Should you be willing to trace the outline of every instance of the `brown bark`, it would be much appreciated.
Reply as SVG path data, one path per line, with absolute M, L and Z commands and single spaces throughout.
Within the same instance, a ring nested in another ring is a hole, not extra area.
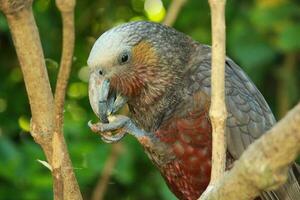
M 48 160 L 51 160 L 52 156 L 52 149 L 51 145 L 52 138 L 52 134 L 54 123 L 54 116 L 52 110 L 54 110 L 54 103 L 45 63 L 43 52 L 41 45 L 38 30 L 33 15 L 31 5 L 33 0 L 19 1 L 0 0 L 0 7 L 6 16 L 12 35 L 13 40 L 21 67 L 29 99 L 32 116 L 31 125 L 31 133 L 36 142 L 40 144 L 44 151 Z
M 65 95 L 65 91 L 70 69 L 74 45 L 74 25 L 73 12 L 75 4 L 74 0 L 57 1 L 63 16 L 64 34 L 64 41 L 62 61 L 61 67 L 57 83 L 56 97 L 54 101 L 49 81 L 38 31 L 32 12 L 32 0 L 17 0 L 13 1 L 9 0 L 0 0 L 0 8 L 4 13 L 7 19 L 12 35 L 14 43 L 22 71 L 29 99 L 32 116 L 31 127 L 31 134 L 34 139 L 42 148 L 51 167 L 53 181 L 54 195 L 54 199 L 82 199 L 69 156 L 62 132 L 63 107 Z M 68 45 L 64 44 L 71 43 Z
M 74 42 L 75 38 L 74 21 L 74 14 L 75 0 L 56 0 L 56 4 L 61 13 L 62 17 L 63 27 L 62 55 L 60 64 L 60 68 L 57 80 L 55 94 L 55 128 L 54 135 L 52 143 L 53 147 L 53 157 L 52 162 L 53 170 L 55 177 L 58 181 L 59 185 L 54 185 L 54 189 L 58 191 L 53 193 L 56 194 L 63 195 L 63 199 L 81 199 L 81 196 L 79 188 L 71 163 L 67 150 L 66 144 L 63 135 L 63 118 L 64 104 L 67 85 L 71 69 L 72 62 L 73 58 Z M 57 197 L 57 199 L 61 199 L 61 197 Z M 63 193 L 58 192 L 63 190 Z
M 269 190 L 273 190 L 277 188 L 286 181 L 287 177 L 288 166 L 295 160 L 300 151 L 300 102 L 294 109 L 293 109 L 280 121 L 270 130 L 252 144 L 249 147 L 243 154 L 239 160 L 235 162 L 235 166 L 220 179 L 216 183 L 210 192 L 202 199 L 209 200 L 251 200 L 258 196 L 262 191 Z
M 115 166 L 118 159 L 121 153 L 123 147 L 121 142 L 116 144 L 113 144 L 111 151 L 105 163 L 104 167 L 102 171 L 102 175 L 97 184 L 93 192 L 91 200 L 100 200 L 104 199 L 105 192 L 106 192 L 109 181 Z
M 248 147 L 239 160 L 235 162 L 234 167 L 223 175 L 225 167 L 226 149 L 224 134 L 220 134 L 219 131 L 225 133 L 225 127 L 226 111 L 224 94 L 225 86 L 224 76 L 225 56 L 225 0 L 210 0 L 212 16 L 212 29 L 213 35 L 212 56 L 212 91 L 215 86 L 215 95 L 213 90 L 212 93 L 212 104 L 210 114 L 213 126 L 220 126 L 213 130 L 213 158 L 211 182 L 207 189 L 200 198 L 202 200 L 250 200 L 260 195 L 261 191 L 272 190 L 277 188 L 286 181 L 287 177 L 288 166 L 295 160 L 300 150 L 300 103 L 282 120 L 260 138 Z M 216 112 L 213 115 L 213 109 Z M 218 162 L 214 162 L 215 158 Z
M 173 26 L 173 25 L 175 22 L 180 11 L 184 5 L 187 1 L 188 0 L 173 0 L 170 5 L 168 9 L 168 11 L 166 15 L 164 21 L 163 19 L 163 24 L 167 25 L 168 26 Z
M 225 102 L 225 8 L 226 0 L 209 0 L 211 10 L 212 38 L 212 63 L 211 86 L 212 84 L 211 96 L 210 117 L 213 131 L 212 136 L 213 140 L 212 145 L 212 167 L 211 178 L 210 183 L 207 189 L 208 192 L 214 185 L 217 180 L 223 176 L 225 170 L 226 160 L 226 141 L 225 130 L 227 114 Z

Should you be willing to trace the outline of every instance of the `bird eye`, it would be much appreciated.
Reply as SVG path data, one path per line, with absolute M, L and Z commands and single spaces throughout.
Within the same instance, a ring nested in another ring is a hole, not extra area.
M 124 64 L 128 62 L 130 58 L 130 53 L 128 51 L 124 51 L 126 52 L 123 52 L 120 54 L 119 61 L 120 64 Z
M 128 61 L 129 56 L 127 54 L 123 54 L 121 58 L 121 60 L 123 63 Z

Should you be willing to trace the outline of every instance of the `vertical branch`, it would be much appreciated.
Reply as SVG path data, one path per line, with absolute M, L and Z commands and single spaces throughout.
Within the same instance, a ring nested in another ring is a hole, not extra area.
M 14 43 L 21 67 L 29 99 L 32 114 L 31 129 L 31 134 L 35 141 L 41 146 L 52 169 L 54 195 L 54 199 L 71 199 L 80 200 L 82 199 L 69 157 L 64 139 L 61 133 L 61 129 L 62 121 L 57 123 L 55 112 L 62 114 L 63 111 L 56 112 L 61 107 L 55 105 L 45 64 L 43 52 L 37 27 L 32 12 L 32 4 L 33 0 L 0 0 L 0 8 L 4 13 L 8 21 Z M 61 72 L 60 79 L 64 79 L 57 82 L 64 85 L 68 79 L 68 72 Z M 63 101 L 65 91 L 61 91 L 58 100 L 62 103 L 58 105 L 63 105 Z M 75 3 L 72 1 L 67 1 L 70 7 L 74 7 Z M 70 71 L 65 66 L 63 71 Z M 73 47 L 71 44 L 71 55 L 73 51 Z M 72 21 L 74 19 L 69 17 Z M 73 31 L 74 27 L 70 30 Z M 68 64 L 63 64 L 67 66 Z M 59 107 L 58 109 L 54 108 Z
M 210 184 L 214 184 L 216 180 L 222 176 L 225 170 L 226 158 L 226 143 L 225 130 L 227 114 L 225 100 L 225 8 L 226 0 L 209 0 L 211 10 L 212 18 L 211 25 L 212 23 L 212 68 L 211 79 L 212 91 L 210 113 L 210 118 L 212 123 L 213 131 L 213 139 L 212 162 L 212 167 L 211 180 Z
M 113 145 L 110 153 L 107 159 L 103 169 L 101 179 L 100 178 L 93 192 L 91 200 L 101 200 L 104 198 L 105 192 L 107 189 L 108 184 L 113 171 L 115 165 L 119 157 L 122 150 L 122 144 L 120 143 L 118 143 Z
M 71 69 L 72 62 L 73 56 L 75 35 L 74 20 L 74 11 L 76 0 L 56 0 L 56 4 L 62 15 L 63 33 L 62 58 L 61 56 L 60 68 L 56 84 L 55 96 L 54 100 L 55 104 L 55 125 L 52 142 L 53 150 L 52 165 L 54 178 L 58 180 L 55 182 L 60 184 L 54 184 L 54 199 L 82 199 L 78 184 L 75 176 L 71 162 L 63 135 L 63 116 L 65 97 L 67 85 Z
M 74 45 L 75 37 L 74 18 L 74 14 L 75 0 L 56 0 L 56 4 L 62 15 L 63 33 L 62 58 L 61 56 L 60 68 L 57 80 L 55 92 L 55 107 L 58 127 L 61 127 L 63 122 L 63 115 L 65 96 L 68 81 L 71 69 L 72 62 L 73 58 Z
M 48 160 L 51 160 L 52 154 L 52 147 L 48 145 L 52 139 L 53 121 L 54 117 L 51 111 L 54 110 L 54 102 L 48 77 L 38 30 L 32 12 L 32 0 L 16 1 L 4 0 L 0 0 L 0 8 L 6 16 L 18 57 L 23 75 L 25 84 L 29 99 L 32 116 L 31 125 L 31 134 L 35 141 L 40 144 L 44 151 Z
M 172 26 L 175 22 L 178 15 L 181 9 L 186 2 L 188 0 L 173 0 L 169 8 L 165 18 L 163 22 L 163 24 L 167 25 L 168 26 Z

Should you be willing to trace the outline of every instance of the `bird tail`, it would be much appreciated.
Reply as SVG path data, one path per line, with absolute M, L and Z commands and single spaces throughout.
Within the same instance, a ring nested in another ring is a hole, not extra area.
M 264 200 L 300 200 L 300 167 L 298 164 L 294 163 L 290 168 L 288 172 L 288 179 L 286 183 L 276 190 L 275 191 L 263 192 L 261 196 L 261 199 Z

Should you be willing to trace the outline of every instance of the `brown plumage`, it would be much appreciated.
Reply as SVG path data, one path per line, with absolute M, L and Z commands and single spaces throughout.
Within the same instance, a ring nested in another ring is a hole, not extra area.
M 196 200 L 205 189 L 210 179 L 211 161 L 211 126 L 208 111 L 210 103 L 210 87 L 211 53 L 210 47 L 197 43 L 187 36 L 171 28 L 159 24 L 148 22 L 133 22 L 116 27 L 102 35 L 95 44 L 91 52 L 88 62 L 91 69 L 91 104 L 98 117 L 102 108 L 97 103 L 94 96 L 97 85 L 93 79 L 99 79 L 96 73 L 100 72 L 102 78 L 110 81 L 110 90 L 116 92 L 127 99 L 132 121 L 131 129 L 116 127 L 117 131 L 131 130 L 136 137 L 144 147 L 149 157 L 158 168 L 172 192 L 181 200 Z M 245 73 L 232 61 L 232 60 L 226 58 L 226 105 L 229 112 L 226 129 L 228 148 L 228 157 L 238 159 L 247 146 L 269 129 L 275 122 L 272 112 L 261 94 Z M 289 178 L 286 184 L 275 191 L 263 192 L 261 198 L 265 200 L 295 200 L 300 199 L 299 177 L 299 173 L 294 164 L 289 171 Z

